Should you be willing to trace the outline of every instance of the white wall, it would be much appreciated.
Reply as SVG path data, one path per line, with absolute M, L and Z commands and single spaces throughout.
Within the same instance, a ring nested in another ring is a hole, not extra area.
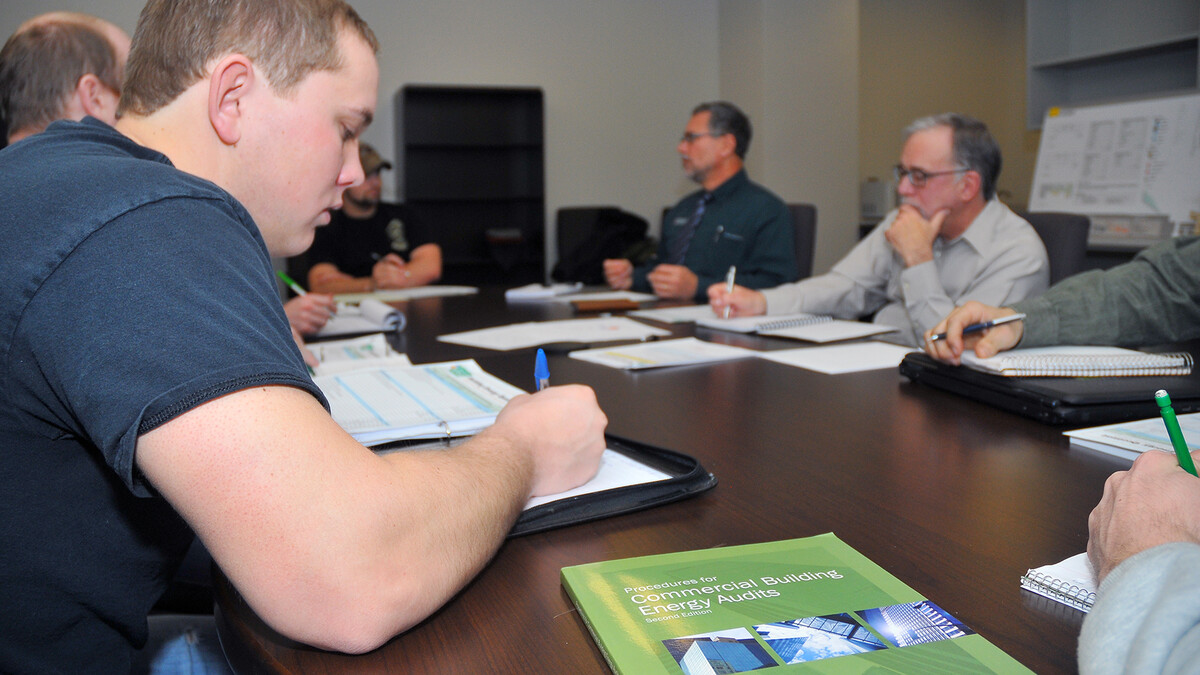
M 354 4 L 381 40 L 380 117 L 366 138 L 395 156 L 392 96 L 404 84 L 534 86 L 544 89 L 546 150 L 547 249 L 554 252 L 553 213 L 563 205 L 614 204 L 644 216 L 657 228 L 662 207 L 677 200 L 686 190 L 674 149 L 692 106 L 717 94 L 717 8 L 715 0 L 607 0 L 603 2 L 536 0 L 473 1 L 359 0 Z
M 755 131 L 747 164 L 751 176 L 789 202 L 809 202 L 817 205 L 818 221 L 814 273 L 824 272 L 854 244 L 858 217 L 858 154 L 857 150 L 858 116 L 858 4 L 841 0 L 722 0 L 720 18 L 721 94 L 743 107 L 752 120 Z
M 748 158 L 751 175 L 789 201 L 815 201 L 819 210 L 816 270 L 824 270 L 854 242 L 858 203 L 857 132 L 858 2 L 847 0 L 547 0 L 438 0 L 353 0 L 381 40 L 381 81 L 377 120 L 365 138 L 394 160 L 392 96 L 404 83 L 538 86 L 545 91 L 547 224 L 560 205 L 612 203 L 647 217 L 656 231 L 661 209 L 695 187 L 682 177 L 674 149 L 692 106 L 701 101 L 727 97 L 747 109 L 757 132 Z M 87 12 L 106 18 L 132 32 L 142 0 L 56 0 L 53 7 Z M 51 8 L 42 0 L 4 0 L 0 5 L 0 35 L 9 35 L 22 20 Z

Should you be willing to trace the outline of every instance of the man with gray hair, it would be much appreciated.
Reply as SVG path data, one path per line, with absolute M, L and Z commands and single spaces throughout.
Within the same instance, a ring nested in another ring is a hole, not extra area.
M 704 301 L 707 286 L 724 277 L 731 266 L 737 267 L 737 280 L 751 288 L 765 288 L 796 279 L 797 274 L 791 218 L 784 203 L 776 195 L 749 180 L 743 166 L 751 135 L 751 125 L 745 114 L 730 102 L 717 101 L 696 106 L 677 149 L 687 176 L 704 188 L 685 197 L 664 216 L 657 256 L 647 264 L 635 267 L 629 259 L 604 260 L 604 277 L 611 288 L 653 292 L 661 298 Z
M 109 124 L 115 124 L 125 61 L 129 50 L 130 39 L 121 29 L 111 23 L 89 15 L 70 12 L 51 12 L 31 19 L 20 26 L 0 50 L 0 116 L 7 131 L 7 142 L 12 143 L 43 130 L 50 123 L 59 119 L 79 120 L 89 115 Z
M 957 305 L 972 299 L 999 306 L 1039 294 L 1048 287 L 1049 263 L 1045 249 L 1036 231 L 994 196 L 1002 160 L 999 148 L 984 123 L 963 115 L 949 113 L 918 119 L 905 130 L 905 141 L 895 176 L 902 203 L 826 274 L 760 292 L 738 286 L 730 294 L 722 283 L 708 288 L 709 301 L 719 315 L 729 306 L 731 316 L 804 312 L 854 319 L 874 314 L 874 322 L 898 328 L 902 342 L 915 346 L 922 344 L 924 333 Z

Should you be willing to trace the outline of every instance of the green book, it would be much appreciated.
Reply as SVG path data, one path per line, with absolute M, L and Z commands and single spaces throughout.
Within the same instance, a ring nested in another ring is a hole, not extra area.
M 612 670 L 620 675 L 731 673 L 771 668 L 771 672 L 860 673 L 1027 673 L 1031 671 L 830 533 L 807 538 L 590 563 L 561 569 L 563 584 Z

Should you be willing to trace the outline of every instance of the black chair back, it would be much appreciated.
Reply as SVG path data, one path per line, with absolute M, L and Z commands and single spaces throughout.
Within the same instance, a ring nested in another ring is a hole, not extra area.
M 1090 227 L 1090 219 L 1084 215 L 1059 212 L 1032 212 L 1021 214 L 1035 229 L 1041 238 L 1046 248 L 1050 263 L 1050 285 L 1086 269 L 1087 240 Z
M 787 204 L 793 221 L 795 253 L 799 274 L 797 279 L 803 279 L 812 275 L 815 244 L 815 235 L 817 216 L 817 210 L 815 205 L 806 203 Z

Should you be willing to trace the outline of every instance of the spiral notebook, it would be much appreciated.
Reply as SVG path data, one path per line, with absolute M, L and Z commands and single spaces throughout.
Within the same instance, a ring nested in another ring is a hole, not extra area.
M 969 351 L 962 353 L 962 363 L 970 368 L 1008 377 L 1089 377 L 1187 375 L 1192 371 L 1192 356 L 1187 353 L 1148 353 L 1115 347 L 1093 346 L 1061 346 L 1054 347 L 1012 350 L 984 360 Z
M 1085 612 L 1089 611 L 1093 605 L 1096 595 L 1096 586 L 1095 575 L 1086 553 L 1080 553 L 1058 563 L 1030 569 L 1021 577 L 1020 584 L 1022 588 Z
M 704 318 L 697 321 L 697 326 L 714 329 L 745 333 L 755 333 L 762 336 L 779 337 L 821 343 L 852 339 L 896 331 L 896 328 L 879 324 L 834 319 L 830 316 L 800 313 L 787 315 L 742 317 L 727 319 L 712 317 Z
M 965 367 L 938 362 L 921 352 L 906 354 L 900 365 L 899 372 L 912 381 L 944 390 L 1046 423 L 1087 426 L 1150 418 L 1159 415 L 1153 394 L 1158 388 L 1171 392 L 1173 406 L 1178 414 L 1200 411 L 1200 373 L 1146 377 L 1007 377 Z

